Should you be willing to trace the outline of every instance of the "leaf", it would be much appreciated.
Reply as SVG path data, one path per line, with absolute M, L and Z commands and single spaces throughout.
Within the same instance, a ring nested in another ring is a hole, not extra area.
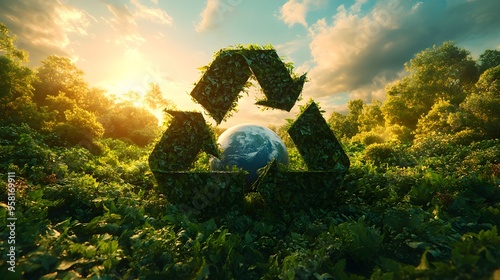
M 319 280 L 332 279 L 336 279 L 333 276 L 327 273 L 324 273 L 320 275 L 320 274 L 315 272 L 314 275 L 315 278 Z
M 35 201 L 37 201 L 41 199 L 43 195 L 43 190 L 41 189 L 37 189 L 39 190 L 31 191 L 29 194 L 30 198 Z
M 415 268 L 418 270 L 428 270 L 430 267 L 429 263 L 427 259 L 428 248 L 427 250 L 422 254 L 420 264 Z
M 42 280 L 48 280 L 57 279 L 58 273 L 59 272 L 52 272 L 54 273 L 50 273 L 43 276 L 38 279 Z
M 205 259 L 203 257 L 203 263 L 202 265 L 196 274 L 196 275 L 195 279 L 198 280 L 206 279 L 210 274 L 209 265 L 207 264 Z
M 253 241 L 252 235 L 251 235 L 249 231 L 248 230 L 245 234 L 245 242 L 248 243 L 252 243 Z
M 407 242 L 407 244 L 409 247 L 414 249 L 421 248 L 425 247 L 426 243 L 425 242 L 413 241 L 411 242 Z
M 62 260 L 64 261 L 60 262 L 56 269 L 57 270 L 67 270 L 73 266 L 73 265 L 81 263 L 85 263 L 85 259 L 81 258 L 80 259 L 73 261 L 68 261 Z
M 107 270 L 105 271 L 110 271 L 113 265 L 113 259 L 107 259 L 103 262 L 103 267 Z

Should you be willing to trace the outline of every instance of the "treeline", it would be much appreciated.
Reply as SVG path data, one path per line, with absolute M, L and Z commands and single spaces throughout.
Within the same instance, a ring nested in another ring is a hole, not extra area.
M 378 101 L 367 104 L 361 100 L 352 100 L 348 102 L 349 113 L 344 115 L 334 111 L 327 121 L 338 137 L 353 142 L 358 142 L 365 145 L 376 144 L 388 145 L 413 141 L 416 145 L 431 138 L 451 138 L 458 144 L 468 144 L 474 141 L 500 138 L 500 50 L 487 50 L 475 61 L 468 50 L 461 48 L 450 42 L 446 42 L 439 46 L 429 48 L 417 54 L 404 66 L 408 75 L 386 86 L 386 100 L 382 103 Z
M 98 154 L 100 149 L 96 139 L 104 137 L 119 139 L 141 146 L 151 143 L 159 132 L 158 119 L 153 113 L 160 108 L 173 106 L 172 102 L 163 98 L 158 84 L 150 84 L 143 101 L 144 107 L 134 106 L 134 100 L 118 101 L 106 93 L 103 89 L 92 87 L 85 81 L 83 71 L 79 69 L 68 58 L 51 55 L 41 62 L 41 66 L 33 69 L 27 66 L 28 58 L 28 53 L 15 47 L 15 37 L 10 34 L 6 26 L 0 23 L 0 126 L 17 126 L 24 124 L 48 137 L 51 145 L 60 146 L 75 145 L 79 144 Z

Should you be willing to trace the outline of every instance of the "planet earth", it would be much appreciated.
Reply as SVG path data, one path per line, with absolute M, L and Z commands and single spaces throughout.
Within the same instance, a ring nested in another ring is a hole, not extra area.
M 248 172 L 246 180 L 247 185 L 250 185 L 258 179 L 258 169 L 264 167 L 274 159 L 285 165 L 289 165 L 289 159 L 287 150 L 285 145 L 279 136 L 269 128 L 260 125 L 250 124 L 241 124 L 232 127 L 223 132 L 219 137 L 217 142 L 222 150 L 220 158 L 212 158 L 210 165 L 210 170 L 215 171 L 226 170 L 234 166 Z

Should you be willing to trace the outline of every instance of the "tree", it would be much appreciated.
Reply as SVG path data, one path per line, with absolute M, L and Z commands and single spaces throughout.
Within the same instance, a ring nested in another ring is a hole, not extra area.
M 446 100 L 441 100 L 436 103 L 432 107 L 428 114 L 418 120 L 417 128 L 416 133 L 416 137 L 426 136 L 436 134 L 449 134 L 453 132 L 458 128 L 454 123 L 453 114 L 457 111 L 457 107 Z
M 66 121 L 57 123 L 53 129 L 54 132 L 60 135 L 61 139 L 71 144 L 92 143 L 96 139 L 102 137 L 104 133 L 104 129 L 101 123 L 98 122 L 96 116 L 92 113 L 77 107 L 70 110 L 66 110 L 64 113 Z
M 47 96 L 56 96 L 62 92 L 69 98 L 74 100 L 78 104 L 82 104 L 88 93 L 88 85 L 84 79 L 84 72 L 75 66 L 68 58 L 52 55 L 40 63 L 43 65 L 39 67 L 36 72 L 37 79 L 34 84 L 34 100 L 41 106 L 45 105 Z
M 377 100 L 370 105 L 364 105 L 360 115 L 359 114 L 358 121 L 359 124 L 358 129 L 360 131 L 369 131 L 379 126 L 384 126 L 384 116 L 381 109 L 381 102 Z
M 483 72 L 478 81 L 476 84 L 476 90 L 477 92 L 482 93 L 488 92 L 500 94 L 500 63 L 498 66 L 490 68 L 484 72 Z
M 327 121 L 329 126 L 335 134 L 336 136 L 340 138 L 344 138 L 348 134 L 350 129 L 346 119 L 346 116 L 338 112 L 333 111 Z
M 160 88 L 158 84 L 156 83 L 149 83 L 149 88 L 145 95 L 145 101 L 147 106 L 154 111 L 158 110 L 162 110 L 168 107 L 170 110 L 172 105 L 173 105 L 171 101 L 164 98 Z
M 61 122 L 66 121 L 66 116 L 65 111 L 72 111 L 79 108 L 74 100 L 66 96 L 65 92 L 61 92 L 56 96 L 48 95 L 45 101 L 46 105 L 47 104 L 46 108 L 50 111 L 55 118 L 55 121 Z M 52 119 L 46 119 L 46 121 L 50 121 Z
M 350 138 L 357 134 L 359 130 L 358 129 L 359 124 L 358 121 L 359 117 L 361 114 L 364 106 L 364 102 L 359 99 L 357 100 L 352 100 L 348 101 L 348 106 L 349 112 L 347 115 L 343 115 L 337 112 L 333 112 L 328 119 L 328 123 L 332 130 L 335 132 L 336 136 L 341 138 L 345 137 Z
M 410 74 L 386 88 L 387 99 L 382 108 L 385 117 L 389 124 L 398 124 L 406 126 L 412 129 L 416 128 L 418 120 L 421 116 L 427 114 L 434 104 L 440 100 L 449 100 L 451 104 L 456 105 L 460 104 L 465 98 L 467 94 L 473 89 L 478 77 L 478 70 L 475 62 L 471 57 L 469 51 L 456 46 L 451 42 L 446 42 L 438 47 L 434 46 L 416 54 L 410 62 L 405 64 L 405 69 Z
M 114 102 L 111 98 L 107 96 L 105 90 L 98 88 L 90 88 L 84 96 L 83 100 L 81 102 L 80 107 L 88 111 L 93 113 L 98 117 L 100 117 L 108 114 L 110 109 L 115 106 Z
M 363 101 L 364 100 L 358 99 L 354 100 L 352 100 L 348 101 L 348 104 L 347 104 L 349 111 L 348 115 L 346 117 L 346 121 L 348 125 L 347 127 L 348 129 L 346 135 L 349 138 L 353 136 L 359 132 L 359 118 L 362 113 L 363 109 L 365 105 Z
M 500 51 L 498 50 L 493 50 L 489 49 L 482 52 L 484 53 L 479 56 L 479 69 L 480 73 L 482 73 L 487 70 L 489 69 L 500 65 Z
M 485 134 L 486 137 L 495 139 L 496 138 L 500 138 L 500 88 L 499 84 L 500 70 L 500 65 L 486 70 L 481 76 L 476 86 L 475 92 L 467 97 L 465 101 L 460 106 L 464 125 L 470 129 L 477 130 Z
M 147 109 L 135 106 L 130 102 L 123 103 L 117 104 L 110 110 L 107 115 L 102 117 L 99 119 L 105 128 L 104 137 L 109 137 L 119 139 L 128 139 L 137 145 L 144 146 L 151 142 L 155 137 L 158 131 L 158 119 L 147 110 Z
M 19 125 L 25 122 L 32 127 L 37 128 L 41 127 L 41 115 L 33 101 L 32 87 L 31 84 L 35 77 L 31 69 L 26 66 L 28 59 L 28 53 L 23 50 L 17 49 L 14 44 L 17 37 L 10 35 L 8 28 L 0 22 L 0 123 L 7 124 L 14 124 Z
M 17 61 L 27 61 L 28 57 L 28 53 L 26 51 L 16 48 L 14 44 L 16 40 L 16 36 L 10 34 L 9 30 L 4 24 L 0 22 L 0 52 L 4 56 L 12 60 Z

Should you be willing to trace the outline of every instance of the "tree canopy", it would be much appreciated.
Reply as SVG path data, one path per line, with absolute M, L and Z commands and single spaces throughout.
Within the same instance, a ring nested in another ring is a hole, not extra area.
M 499 138 L 500 94 L 500 50 L 486 50 L 477 61 L 473 60 L 468 50 L 458 47 L 452 42 L 446 42 L 439 46 L 434 46 L 417 53 L 405 66 L 408 75 L 386 86 L 386 99 L 383 103 L 375 101 L 372 105 L 364 104 L 362 100 L 351 100 L 348 104 L 349 113 L 344 115 L 334 111 L 329 118 L 329 124 L 336 134 L 340 137 L 367 144 L 394 140 L 403 141 L 410 141 L 415 138 L 426 139 L 435 135 L 469 135 L 468 141 L 472 141 L 478 137 Z
M 16 124 L 27 123 L 33 126 L 39 127 L 39 113 L 35 110 L 36 106 L 33 102 L 32 83 L 35 78 L 33 71 L 27 66 L 28 58 L 28 54 L 23 50 L 17 49 L 14 44 L 17 38 L 10 34 L 8 29 L 4 24 L 0 23 L 0 123 L 11 123 Z
M 449 100 L 451 104 L 457 105 L 462 102 L 470 91 L 474 86 L 478 78 L 478 71 L 476 63 L 470 55 L 469 51 L 458 47 L 453 42 L 446 42 L 442 45 L 429 48 L 417 54 L 405 66 L 408 75 L 392 84 L 388 86 L 386 90 L 387 98 L 382 107 L 387 123 L 403 125 L 415 130 L 419 118 L 429 112 L 434 104 L 440 99 Z
M 144 98 L 144 108 L 135 107 L 132 103 L 117 103 L 105 90 L 89 86 L 85 78 L 85 73 L 74 64 L 69 58 L 53 55 L 49 56 L 41 62 L 40 66 L 33 69 L 27 66 L 28 58 L 28 53 L 15 47 L 16 37 L 10 34 L 8 28 L 0 22 L 0 115 L 2 124 L 15 124 L 20 125 L 24 123 L 46 134 L 54 134 L 58 140 L 52 143 L 58 145 L 90 143 L 101 137 L 110 137 L 124 139 L 140 145 L 145 145 L 154 140 L 158 132 L 158 119 L 152 114 L 167 108 L 172 109 L 175 105 L 169 100 L 165 99 L 158 84 L 151 84 Z
M 489 69 L 500 65 L 500 50 L 495 50 L 487 49 L 489 50 L 485 50 L 479 57 L 478 61 L 480 73 L 482 73 L 487 70 Z

